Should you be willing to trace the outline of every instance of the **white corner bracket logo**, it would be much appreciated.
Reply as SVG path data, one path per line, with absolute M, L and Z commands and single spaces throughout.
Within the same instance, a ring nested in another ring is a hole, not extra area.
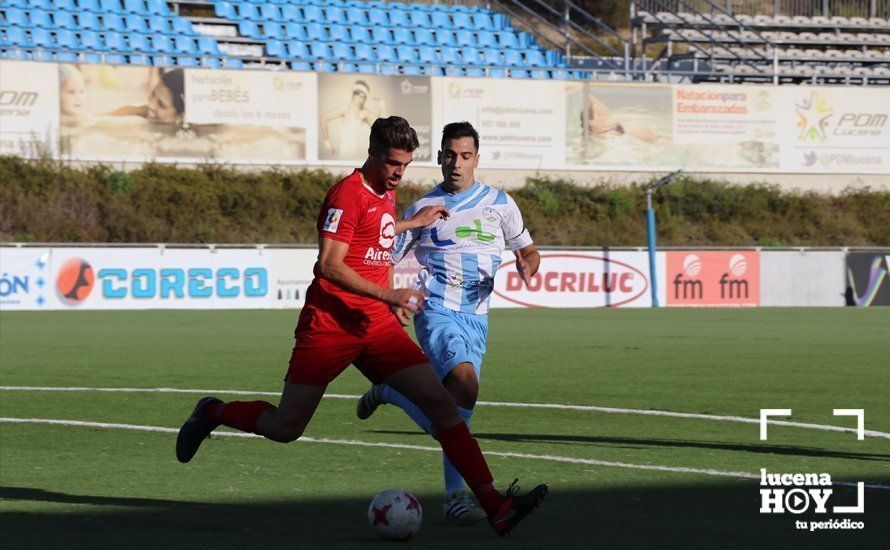
M 336 233 L 338 228 L 339 222 L 341 220 L 343 211 L 342 209 L 330 208 L 328 212 L 327 216 L 322 228 L 322 231 L 328 231 L 326 232 Z
M 772 473 L 761 467 L 760 474 L 760 514 L 800 514 L 810 511 L 817 515 L 826 514 L 864 514 L 864 482 L 856 482 L 856 506 L 827 506 L 828 502 L 835 492 L 830 474 L 825 472 L 815 473 Z M 850 519 L 825 518 L 812 521 L 795 521 L 796 529 L 809 531 L 834 530 L 864 530 L 864 522 Z M 795 425 L 787 421 L 769 421 L 769 417 L 778 416 L 788 417 L 792 415 L 792 409 L 760 409 L 760 440 L 767 440 L 767 427 L 769 423 L 776 425 Z M 833 409 L 834 416 L 856 416 L 858 420 L 856 430 L 858 440 L 864 440 L 864 409 Z

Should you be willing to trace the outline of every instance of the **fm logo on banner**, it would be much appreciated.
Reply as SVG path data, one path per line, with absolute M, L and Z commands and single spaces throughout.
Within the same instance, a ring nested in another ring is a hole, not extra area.
M 727 306 L 755 307 L 760 305 L 760 260 L 758 251 L 668 251 L 667 256 L 667 275 L 664 282 L 667 294 L 666 305 L 684 307 Z

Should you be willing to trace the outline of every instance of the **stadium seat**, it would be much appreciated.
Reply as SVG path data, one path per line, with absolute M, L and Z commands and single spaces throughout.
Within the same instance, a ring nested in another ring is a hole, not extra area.
M 78 9 L 75 4 L 74 0 L 52 0 L 51 5 L 51 9 L 58 10 L 64 10 L 70 12 L 72 12 Z
M 31 45 L 31 42 L 27 32 L 24 28 L 16 27 L 10 27 L 6 29 L 6 44 L 26 47 Z
M 281 12 L 279 7 L 273 4 L 266 3 L 260 6 L 260 16 L 262 20 L 269 21 L 282 21 L 282 17 Z
M 259 15 L 259 11 L 257 5 L 247 2 L 239 2 L 237 5 L 237 12 L 239 17 L 244 20 L 254 21 L 258 21 L 260 19 Z
M 130 33 L 127 38 L 131 50 L 137 52 L 142 52 L 153 53 L 155 50 L 149 43 L 147 36 L 142 34 L 138 34 Z
M 100 0 L 100 7 L 101 11 L 106 13 L 123 14 L 126 12 L 121 5 L 119 0 Z
M 355 59 L 352 49 L 349 45 L 341 42 L 334 42 L 331 49 L 332 51 L 332 58 L 340 60 L 350 60 Z
M 126 42 L 123 34 L 114 32 L 115 33 L 106 33 L 104 39 L 105 46 L 110 50 L 123 53 L 128 53 L 132 50 Z
M 389 26 L 390 24 L 386 11 L 379 9 L 369 9 L 368 12 L 368 23 L 373 26 Z
M 55 60 L 59 62 L 68 63 L 76 63 L 79 59 L 77 54 L 72 52 L 57 52 L 55 55 Z
M 31 26 L 47 29 L 54 28 L 55 26 L 50 16 L 50 13 L 42 10 L 32 9 L 29 14 L 28 18 Z
M 501 56 L 501 51 L 496 49 L 491 48 L 487 48 L 482 50 L 482 58 L 485 65 L 494 66 L 501 66 L 504 64 L 503 60 Z
M 529 66 L 539 67 L 543 67 L 547 66 L 547 63 L 543 53 L 539 50 L 526 50 L 524 53 L 525 60 L 525 64 Z
M 350 39 L 348 27 L 344 25 L 339 25 L 333 24 L 328 27 L 328 32 L 329 40 L 333 42 L 350 42 Z
M 536 69 L 531 71 L 531 79 L 550 79 L 550 75 L 548 71 L 540 69 Z
M 104 63 L 108 64 L 117 65 L 124 65 L 128 64 L 128 59 L 126 56 L 119 54 L 106 54 L 104 57 Z
M 462 59 L 464 64 L 469 65 L 473 65 L 478 66 L 484 64 L 481 57 L 479 50 L 476 48 L 467 47 L 459 50 Z
M 281 18 L 282 21 L 291 22 L 300 22 L 304 21 L 301 13 L 298 7 L 292 4 L 287 4 L 280 6 Z
M 396 65 L 386 64 L 382 64 L 380 70 L 381 74 L 386 75 L 394 75 L 399 74 L 399 67 Z
M 442 46 L 452 46 L 456 43 L 456 39 L 453 32 L 449 30 L 443 29 L 435 29 L 435 43 Z
M 79 49 L 79 42 L 73 31 L 65 29 L 60 29 L 56 32 L 55 41 L 57 47 L 64 49 L 76 50 Z
M 139 65 L 146 66 L 151 65 L 151 58 L 147 55 L 141 53 L 137 54 L 129 54 L 128 64 L 135 65 Z
M 184 67 L 195 67 L 199 66 L 198 60 L 193 57 L 181 56 L 176 59 L 176 65 Z
M 379 45 L 376 49 L 376 59 L 379 61 L 383 61 L 392 62 L 397 60 L 397 55 L 395 50 L 392 46 L 386 45 Z
M 470 67 L 465 70 L 466 77 L 484 77 L 485 73 L 484 69 L 477 67 Z
M 335 64 L 329 62 L 323 61 L 318 61 L 315 65 L 317 71 L 322 72 L 336 72 L 337 68 Z
M 360 26 L 351 26 L 349 30 L 352 41 L 358 43 L 368 43 L 373 42 L 371 38 L 370 33 L 366 27 Z
M 310 43 L 310 54 L 311 58 L 316 59 L 332 59 L 332 53 L 330 47 L 327 43 L 318 42 Z
M 497 68 L 493 68 L 488 70 L 488 76 L 491 78 L 507 78 L 507 73 L 506 69 Z
M 311 71 L 312 67 L 310 63 L 305 61 L 295 61 L 291 63 L 291 69 L 299 71 Z
M 476 40 L 473 33 L 467 30 L 460 30 L 455 33 L 456 44 L 462 46 L 476 46 Z
M 346 10 L 346 19 L 350 24 L 357 25 L 367 25 L 367 20 L 365 15 L 365 11 L 356 7 L 351 7 Z
M 81 11 L 86 11 L 95 13 L 101 11 L 98 0 L 77 0 L 76 4 L 78 9 Z
M 473 22 L 473 27 L 478 31 L 491 31 L 495 30 L 495 25 L 493 20 L 491 16 L 487 13 L 483 13 L 476 13 L 472 15 Z
M 375 65 L 370 63 L 362 63 L 357 65 L 358 72 L 368 74 L 372 74 L 377 73 L 377 69 Z
M 93 64 L 99 64 L 103 63 L 102 55 L 95 53 L 82 53 L 80 56 L 80 60 L 82 63 Z
M 425 11 L 423 11 L 416 9 L 410 12 L 410 21 L 411 25 L 417 29 L 429 29 L 432 25 L 429 14 Z
M 269 39 L 282 39 L 286 37 L 286 35 L 282 29 L 282 26 L 276 23 L 267 22 L 263 24 L 263 28 L 262 33 L 263 37 Z
M 238 31 L 240 35 L 245 37 L 258 39 L 262 37 L 258 27 L 256 24 L 250 21 L 241 21 L 238 25 Z
M 423 67 L 423 71 L 425 75 L 430 76 L 443 76 L 445 71 L 439 66 L 435 66 L 429 65 Z
M 172 56 L 166 55 L 153 55 L 152 58 L 152 65 L 157 66 L 171 66 L 175 65 L 175 60 Z
M 509 73 L 511 78 L 515 78 L 526 79 L 530 78 L 529 71 L 522 69 L 510 69 Z
M 432 13 L 431 16 L 432 26 L 437 28 L 444 29 L 450 29 L 454 28 L 450 15 L 448 13 L 442 12 L 437 11 Z
M 200 60 L 200 66 L 208 68 L 221 68 L 221 63 L 219 59 L 212 57 L 202 57 Z
M 504 57 L 504 64 L 510 66 L 523 66 L 525 62 L 518 50 L 507 49 L 503 51 Z
M 505 49 L 508 48 L 518 49 L 520 47 L 519 42 L 516 36 L 513 32 L 509 31 L 501 31 L 496 33 L 500 47 Z
M 30 35 L 31 43 L 36 46 L 43 47 L 52 47 L 54 43 L 53 37 L 48 29 L 38 28 L 31 28 Z
M 341 62 L 337 64 L 337 72 L 348 73 L 354 73 L 358 71 L 356 64 L 349 62 Z
M 393 30 L 393 43 L 397 45 L 415 45 L 415 42 L 413 38 L 409 29 L 402 27 L 395 27 Z
M 243 61 L 237 58 L 225 57 L 222 63 L 224 68 L 229 68 L 238 69 L 243 68 Z
M 152 32 L 160 34 L 170 34 L 172 30 L 170 26 L 169 20 L 165 17 L 155 15 L 149 18 L 149 27 Z
M 312 5 L 307 5 L 303 7 L 303 16 L 305 20 L 311 22 L 320 23 L 326 21 L 326 17 L 324 13 L 320 7 Z
M 465 13 L 454 13 L 452 17 L 453 26 L 459 29 L 471 29 L 474 27 L 472 18 L 469 14 Z
M 417 50 L 415 48 L 407 46 L 398 46 L 396 50 L 397 56 L 398 61 L 405 63 L 413 63 L 417 62 L 419 58 Z
M 147 33 L 148 29 L 145 18 L 139 15 L 130 14 L 126 16 L 125 21 L 125 30 L 130 32 L 141 33 Z
M 354 49 L 355 59 L 362 60 L 374 60 L 375 56 L 374 51 L 372 47 L 365 43 L 356 43 Z
M 305 27 L 300 24 L 291 22 L 285 24 L 284 29 L 284 33 L 288 39 L 296 39 L 304 41 L 309 41 L 305 31 Z
M 124 11 L 130 14 L 144 14 L 148 12 L 147 8 L 143 0 L 124 0 Z
M 23 28 L 31 27 L 26 12 L 17 8 L 9 8 L 5 10 L 6 23 Z
M 415 28 L 413 33 L 415 42 L 422 45 L 436 45 L 436 39 L 433 33 L 430 29 L 426 28 Z
M 411 24 L 407 12 L 402 10 L 397 9 L 393 9 L 388 12 L 390 25 L 394 27 L 403 27 L 408 28 Z
M 191 22 L 187 18 L 181 17 L 175 17 L 172 21 L 172 31 L 177 34 L 188 36 L 197 36 L 198 34 L 192 26 Z
M 190 55 L 198 53 L 197 52 L 194 39 L 190 37 L 176 36 L 174 43 L 176 52 L 182 54 L 186 54 Z
M 462 68 L 452 65 L 447 65 L 444 70 L 446 76 L 465 76 L 465 73 Z
M 236 19 L 237 15 L 233 6 L 229 2 L 221 1 L 217 1 L 214 7 L 215 15 L 220 18 L 229 19 Z
M 264 50 L 264 55 L 272 57 L 280 57 L 284 58 L 288 57 L 285 43 L 284 43 L 279 40 L 268 40 L 265 45 Z
M 97 30 L 103 28 L 101 23 L 98 18 L 97 14 L 90 12 L 80 12 L 78 15 L 78 22 L 80 27 L 84 29 Z
M 295 41 L 290 41 L 286 43 L 286 44 L 289 57 L 297 59 L 307 59 L 311 58 L 307 45 L 303 42 Z
M 372 28 L 372 41 L 379 44 L 389 44 L 393 43 L 393 39 L 391 31 L 387 28 L 376 26 Z
M 77 30 L 80 28 L 71 12 L 63 11 L 56 11 L 53 16 L 54 23 L 55 28 L 73 30 Z
M 125 26 L 123 20 L 119 14 L 113 13 L 107 13 L 102 16 L 102 20 L 104 29 L 112 30 L 116 31 L 121 32 L 125 30 Z
M 83 31 L 80 36 L 80 42 L 82 47 L 87 50 L 104 51 L 107 49 L 104 45 L 100 35 L 94 31 Z
M 210 55 L 219 56 L 223 55 L 219 48 L 216 40 L 207 36 L 201 36 L 197 38 L 197 51 L 203 55 Z
M 328 6 L 324 8 L 325 19 L 328 23 L 335 24 L 341 24 L 346 22 L 346 17 L 343 8 L 336 6 Z
M 455 65 L 459 63 L 458 52 L 457 48 L 451 47 L 441 47 L 440 50 L 440 56 L 441 62 L 447 65 Z
M 151 36 L 151 43 L 153 51 L 160 53 L 174 53 L 175 49 L 170 37 L 166 35 L 156 34 Z
M 435 49 L 431 47 L 427 46 L 421 46 L 418 50 L 419 58 L 420 62 L 424 64 L 435 64 L 439 63 L 438 57 Z
M 319 23 L 315 22 L 311 22 L 306 25 L 306 32 L 309 40 L 320 41 L 328 41 L 328 35 L 327 31 L 324 26 Z

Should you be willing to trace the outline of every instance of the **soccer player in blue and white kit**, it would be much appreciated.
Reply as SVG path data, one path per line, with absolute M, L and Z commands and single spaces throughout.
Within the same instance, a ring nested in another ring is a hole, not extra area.
M 526 283 L 538 270 L 540 258 L 515 202 L 507 193 L 475 181 L 475 172 L 479 159 L 479 136 L 470 122 L 456 122 L 444 126 L 438 161 L 442 168 L 443 182 L 408 208 L 403 217 L 409 217 L 427 205 L 445 206 L 450 215 L 428 226 L 401 233 L 392 252 L 392 261 L 397 264 L 413 246 L 418 261 L 422 267 L 416 288 L 425 294 L 425 309 L 414 318 L 415 331 L 422 348 L 430 359 L 438 375 L 455 400 L 462 418 L 469 424 L 477 398 L 482 360 L 486 350 L 489 301 L 506 242 L 515 255 L 517 269 Z M 471 498 L 460 475 L 448 459 L 443 455 L 446 494 L 445 514 L 448 519 L 462 524 L 485 519 L 485 513 Z M 374 386 L 361 397 L 357 409 L 358 418 L 366 419 L 382 404 L 392 404 L 401 408 L 424 430 L 431 434 L 431 422 L 411 401 L 385 384 Z M 405 309 L 393 308 L 403 326 L 411 322 Z

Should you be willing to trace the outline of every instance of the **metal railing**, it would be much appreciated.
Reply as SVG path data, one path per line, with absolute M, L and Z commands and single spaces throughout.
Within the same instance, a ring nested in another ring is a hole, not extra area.
M 890 0 L 715 0 L 722 10 L 735 14 L 753 15 L 818 16 L 830 17 L 834 16 L 853 17 L 877 17 L 890 18 Z M 651 0 L 636 0 L 636 4 L 647 11 L 685 11 L 680 0 L 666 0 L 667 9 L 657 8 Z M 695 6 L 699 11 L 708 12 L 713 8 L 707 0 L 686 0 L 686 3 Z

